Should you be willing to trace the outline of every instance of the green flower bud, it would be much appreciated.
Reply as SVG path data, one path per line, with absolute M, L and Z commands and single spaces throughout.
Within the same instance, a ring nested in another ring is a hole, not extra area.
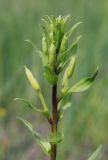
M 67 69 L 67 78 L 70 78 L 73 74 L 75 66 L 76 60 L 76 56 L 72 56 L 71 60 Z
M 52 22 L 50 25 L 50 30 L 53 32 L 54 27 Z
M 55 62 L 56 56 L 56 48 L 54 44 L 55 43 L 52 43 L 49 49 L 49 61 L 52 66 Z
M 40 87 L 37 81 L 34 77 L 30 70 L 26 67 L 25 66 L 25 70 L 27 77 L 29 80 L 34 90 L 39 91 L 40 91 Z
M 43 35 L 42 42 L 42 49 L 44 54 L 47 54 L 48 48 L 47 47 L 47 43 L 45 35 Z
M 53 32 L 50 32 L 50 39 L 52 43 L 54 41 L 53 36 Z
M 66 51 L 66 50 L 68 46 L 68 40 L 66 35 L 64 35 L 62 40 L 60 48 L 60 52 L 62 52 Z
M 64 74 L 62 82 L 62 87 L 61 92 L 63 96 L 67 90 L 68 86 L 68 82 L 67 73 L 67 68 L 64 73 Z

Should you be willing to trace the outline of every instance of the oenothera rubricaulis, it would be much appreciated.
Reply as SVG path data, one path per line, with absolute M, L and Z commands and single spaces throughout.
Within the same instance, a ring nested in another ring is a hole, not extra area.
M 42 20 L 42 24 L 41 26 L 43 31 L 42 44 L 42 49 L 40 50 L 36 47 L 34 43 L 29 40 L 26 40 L 26 42 L 30 43 L 34 48 L 40 57 L 42 61 L 44 72 L 43 74 L 46 78 L 52 88 L 52 93 L 51 98 L 50 98 L 52 102 L 52 106 L 48 106 L 44 96 L 43 95 L 41 87 L 38 82 L 35 78 L 30 70 L 25 65 L 25 72 L 30 83 L 32 87 L 37 93 L 42 104 L 43 108 L 35 107 L 32 103 L 25 99 L 19 98 L 14 99 L 16 100 L 20 100 L 27 104 L 29 108 L 33 109 L 35 111 L 42 113 L 46 118 L 51 126 L 51 131 L 48 138 L 46 138 L 41 135 L 36 131 L 33 128 L 32 124 L 29 122 L 19 117 L 17 117 L 18 119 L 22 121 L 32 134 L 37 142 L 41 147 L 45 153 L 46 155 L 50 157 L 50 160 L 56 160 L 57 154 L 57 144 L 61 142 L 62 141 L 64 136 L 63 134 L 59 129 L 58 125 L 59 121 L 63 118 L 65 112 L 70 106 L 71 108 L 71 100 L 67 102 L 67 100 L 65 103 L 65 97 L 67 97 L 71 94 L 75 94 L 77 92 L 82 92 L 86 90 L 91 87 L 98 73 L 98 67 L 96 70 L 93 74 L 93 75 L 83 78 L 77 82 L 73 85 L 72 84 L 70 80 L 73 76 L 76 64 L 77 57 L 76 53 L 77 51 L 79 39 L 83 36 L 79 35 L 70 43 L 73 34 L 82 22 L 79 22 L 75 24 L 71 27 L 69 31 L 66 31 L 66 27 L 69 21 L 70 16 L 69 15 L 65 16 L 59 16 L 58 17 L 52 16 L 45 16 L 44 20 L 43 18 Z M 92 155 L 88 160 L 95 160 L 101 148 L 101 144 L 99 147 Z M 58 83 L 59 79 L 62 80 L 59 87 L 60 90 L 58 92 Z M 64 76 L 60 79 L 61 75 L 63 75 Z M 65 74 L 60 74 L 63 73 Z

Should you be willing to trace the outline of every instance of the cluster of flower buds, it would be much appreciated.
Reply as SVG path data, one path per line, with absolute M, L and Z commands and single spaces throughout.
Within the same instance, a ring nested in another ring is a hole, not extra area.
M 71 57 L 76 51 L 78 40 L 79 40 L 81 36 L 79 36 L 69 47 L 68 43 L 70 37 L 75 30 L 79 25 L 82 22 L 79 22 L 72 26 L 72 27 L 67 33 L 66 30 L 66 26 L 70 16 L 68 15 L 66 16 L 60 16 L 56 17 L 52 16 L 51 17 L 47 16 L 46 17 L 45 19 L 41 19 L 43 20 L 43 24 L 42 26 L 43 32 L 42 45 L 43 59 L 47 60 L 45 66 L 45 68 L 46 68 L 53 71 L 56 75 L 60 75 L 59 74 L 68 63 Z M 68 72 L 69 78 L 70 76 L 72 71 L 70 70 L 73 70 L 73 63 L 71 68 L 71 63 L 73 62 L 70 62 L 70 68 Z M 49 74 L 48 76 L 45 69 L 45 72 L 46 77 L 50 77 L 50 78 L 47 78 L 48 80 L 52 78 L 50 76 Z M 50 81 L 51 83 L 55 83 L 58 81 L 54 82 L 54 81 L 52 82 Z
M 69 17 L 70 16 L 62 17 L 60 16 L 56 18 L 54 16 L 48 17 L 50 16 L 47 16 L 47 20 L 43 19 L 45 25 L 42 26 L 43 30 L 42 46 L 42 50 L 44 54 L 48 56 L 49 62 L 52 66 L 54 65 L 57 59 L 57 54 L 58 56 L 59 52 L 63 52 L 67 49 L 68 45 L 68 39 L 66 35 L 65 34 L 65 28 L 67 21 Z

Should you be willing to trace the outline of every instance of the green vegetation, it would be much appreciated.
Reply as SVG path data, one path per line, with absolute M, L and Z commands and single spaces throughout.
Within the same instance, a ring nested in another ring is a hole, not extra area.
M 37 130 L 43 134 L 43 131 L 47 136 L 47 131 L 49 128 L 44 118 L 39 114 L 35 115 L 29 108 L 23 107 L 22 103 L 17 103 L 13 102 L 13 97 L 23 97 L 24 99 L 28 99 L 38 106 L 41 106 L 40 102 L 27 83 L 26 85 L 26 77 L 24 77 L 23 66 L 26 64 L 28 68 L 32 68 L 33 73 L 35 74 L 43 91 L 43 95 L 47 97 L 48 106 L 50 106 L 49 95 L 51 92 L 45 79 L 43 79 L 42 72 L 42 63 L 32 46 L 25 42 L 26 39 L 30 39 L 36 46 L 40 46 L 41 29 L 39 27 L 41 15 L 52 14 L 57 15 L 61 14 L 63 15 L 71 13 L 72 17 L 71 25 L 80 19 L 83 23 L 80 27 L 81 34 L 83 35 L 81 43 L 79 42 L 77 62 L 73 80 L 73 84 L 82 77 L 87 75 L 91 75 L 97 65 L 101 67 L 95 85 L 85 92 L 81 94 L 74 94 L 72 97 L 72 104 L 74 104 L 66 114 L 64 118 L 60 123 L 60 128 L 64 133 L 64 141 L 60 143 L 58 159 L 85 159 L 96 149 L 99 144 L 103 144 L 104 147 L 102 155 L 102 159 L 107 160 L 107 156 L 108 128 L 107 129 L 108 115 L 107 84 L 108 80 L 107 67 L 108 38 L 107 33 L 108 23 L 107 19 L 108 11 L 108 5 L 107 0 L 103 2 L 99 0 L 86 1 L 84 0 L 79 1 L 71 0 L 59 2 L 57 1 L 33 1 L 35 0 L 27 1 L 20 1 L 12 0 L 8 1 L 4 0 L 0 0 L 0 72 L 0 145 L 0 159 L 6 159 L 10 160 L 19 159 L 30 159 L 32 153 L 36 155 L 32 159 L 44 159 L 44 156 L 39 149 L 37 145 L 34 145 L 31 137 L 20 123 L 14 118 L 18 115 L 30 121 L 32 121 Z M 76 34 L 72 37 L 76 36 Z

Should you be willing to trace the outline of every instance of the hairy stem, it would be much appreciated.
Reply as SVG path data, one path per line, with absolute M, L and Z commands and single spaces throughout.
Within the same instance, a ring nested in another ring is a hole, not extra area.
M 52 135 L 55 135 L 57 132 L 57 121 L 58 117 L 57 108 L 57 84 L 56 84 L 52 86 L 52 122 L 51 127 Z M 52 144 L 51 147 L 51 160 L 56 160 L 57 146 L 57 144 Z

